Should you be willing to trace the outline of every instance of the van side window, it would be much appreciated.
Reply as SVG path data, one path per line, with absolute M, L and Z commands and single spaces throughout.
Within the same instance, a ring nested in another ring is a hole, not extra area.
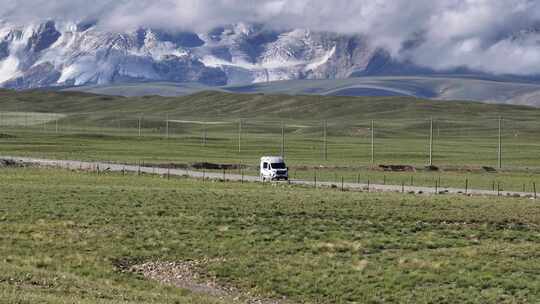
M 263 169 L 268 169 L 268 163 L 264 162 L 263 165 Z

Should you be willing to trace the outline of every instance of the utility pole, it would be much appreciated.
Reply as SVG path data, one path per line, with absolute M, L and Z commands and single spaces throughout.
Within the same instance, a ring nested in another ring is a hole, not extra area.
M 169 139 L 169 116 L 170 115 L 166 114 L 166 139 Z
M 285 126 L 283 121 L 281 121 L 281 153 L 281 157 L 285 158 Z
M 499 117 L 499 123 L 498 142 L 498 168 L 501 169 L 502 169 L 502 126 L 503 118 L 501 117 Z
M 238 153 L 241 153 L 242 149 L 241 151 L 242 145 L 241 147 L 242 135 L 242 119 L 239 120 L 238 131 Z
M 205 122 L 203 122 L 203 138 L 202 143 L 205 148 L 207 144 L 207 126 Z
M 142 133 L 141 134 L 142 120 L 142 116 L 139 116 L 138 123 L 138 136 L 141 137 Z
M 374 120 L 372 120 L 371 123 L 371 160 L 372 166 L 375 162 L 375 153 L 374 130 Z
M 328 150 L 327 133 L 327 122 L 326 119 L 323 123 L 323 138 L 324 160 L 327 161 L 328 159 Z
M 429 166 L 433 166 L 433 118 L 431 118 L 430 121 L 430 129 L 429 146 Z

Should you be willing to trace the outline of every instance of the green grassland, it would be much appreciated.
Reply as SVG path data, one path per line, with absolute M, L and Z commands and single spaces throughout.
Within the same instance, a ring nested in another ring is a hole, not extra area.
M 163 179 L 151 176 L 98 175 L 91 173 L 24 168 L 0 170 L 0 297 L 5 303 L 222 303 L 215 299 L 148 281 L 138 275 L 120 272 L 114 265 L 118 259 L 138 261 L 181 261 L 207 259 L 219 261 L 208 264 L 199 271 L 223 282 L 265 297 L 286 297 L 293 303 L 535 303 L 540 299 L 540 255 L 540 209 L 535 201 L 521 199 L 444 196 L 406 196 L 395 194 L 375 194 L 318 190 L 299 187 L 213 182 L 204 183 L 187 179 Z
M 540 109 L 520 106 L 492 105 L 471 102 L 422 100 L 402 97 L 336 97 L 234 94 L 219 92 L 205 92 L 183 97 L 115 97 L 72 92 L 54 92 L 32 91 L 22 92 L 0 91 L 0 154 L 66 159 L 95 160 L 131 163 L 162 164 L 189 164 L 200 162 L 243 164 L 248 167 L 246 173 L 257 174 L 256 167 L 260 156 L 281 153 L 283 122 L 285 137 L 285 153 L 294 178 L 313 179 L 316 174 L 320 180 L 339 181 L 342 177 L 348 181 L 356 181 L 399 184 L 404 183 L 431 186 L 440 178 L 444 186 L 463 187 L 467 178 L 473 188 L 491 189 L 494 183 L 501 183 L 505 190 L 530 191 L 533 182 L 537 182 L 540 169 Z M 412 165 L 422 169 L 428 162 L 429 119 L 434 118 L 434 164 L 443 168 L 442 172 L 391 173 L 368 169 L 377 164 L 395 164 Z M 503 170 L 496 174 L 484 172 L 482 166 L 496 167 L 498 147 L 498 119 L 504 116 L 502 133 L 503 147 Z M 375 121 L 375 164 L 371 163 L 371 120 Z M 327 120 L 327 160 L 325 156 L 323 127 Z

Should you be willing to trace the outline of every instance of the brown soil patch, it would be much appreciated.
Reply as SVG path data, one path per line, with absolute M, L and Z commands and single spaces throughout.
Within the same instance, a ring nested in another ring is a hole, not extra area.
M 241 168 L 245 170 L 246 166 L 238 164 L 219 164 L 204 162 L 200 163 L 195 163 L 191 166 L 195 169 L 219 170 L 237 170 Z
M 192 169 L 203 170 L 201 169 L 212 170 L 239 170 L 240 168 L 245 169 L 249 166 L 238 164 L 222 164 L 203 162 L 196 162 L 198 163 L 188 164 L 173 163 L 167 164 L 157 164 L 145 163 L 140 165 L 148 167 L 155 167 L 165 169 L 183 169 L 185 170 Z
M 0 133 L 0 139 L 12 139 L 16 138 L 16 136 L 8 134 L 2 133 Z
M 381 165 L 379 166 L 383 171 L 394 172 L 416 172 L 416 168 L 412 166 L 408 165 Z
M 24 163 L 15 161 L 14 160 L 6 159 L 0 159 L 0 168 L 5 167 L 24 167 L 25 165 Z

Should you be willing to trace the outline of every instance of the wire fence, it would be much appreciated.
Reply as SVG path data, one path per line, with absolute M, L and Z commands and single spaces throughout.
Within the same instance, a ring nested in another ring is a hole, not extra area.
M 519 169 L 540 167 L 540 122 L 513 118 L 485 118 L 472 121 L 445 119 L 377 119 L 353 122 L 332 120 L 324 121 L 291 121 L 252 119 L 247 118 L 239 119 L 200 119 L 186 118 L 170 115 L 128 115 L 120 113 L 88 113 L 66 114 L 44 113 L 0 112 L 0 133 L 24 133 L 36 135 L 80 136 L 88 139 L 119 138 L 127 140 L 134 139 L 149 142 L 155 141 L 175 143 L 175 153 L 191 155 L 190 160 L 229 160 L 233 162 L 255 162 L 263 155 L 282 155 L 300 165 L 343 166 L 367 166 L 383 164 L 404 164 L 418 166 L 432 165 L 441 166 L 483 166 Z M 134 147 L 126 146 L 128 150 Z

